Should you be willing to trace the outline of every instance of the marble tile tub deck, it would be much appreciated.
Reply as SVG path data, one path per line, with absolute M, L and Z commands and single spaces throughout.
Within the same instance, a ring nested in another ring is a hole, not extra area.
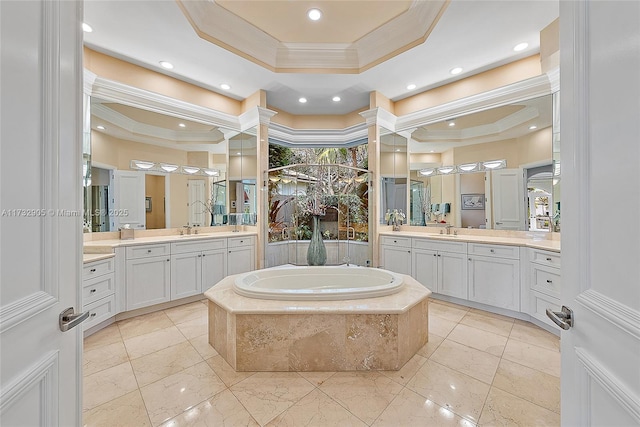
M 118 322 L 84 339 L 84 405 L 83 426 L 234 426 L 384 426 L 403 427 L 426 426 L 560 426 L 559 339 L 529 323 L 507 317 L 431 299 L 429 303 L 429 342 L 398 371 L 307 372 L 237 372 L 208 344 L 207 305 L 205 300 Z

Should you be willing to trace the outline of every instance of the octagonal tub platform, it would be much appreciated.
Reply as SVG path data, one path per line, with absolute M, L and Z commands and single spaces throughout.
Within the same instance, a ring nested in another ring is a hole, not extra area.
M 361 299 L 330 301 L 292 301 L 268 300 L 245 297 L 233 291 L 237 276 L 229 276 L 205 292 L 209 308 L 209 342 L 224 359 L 237 371 L 346 371 L 369 370 L 399 370 L 428 340 L 428 299 L 431 292 L 408 275 L 400 275 L 404 283 L 399 291 L 391 295 Z

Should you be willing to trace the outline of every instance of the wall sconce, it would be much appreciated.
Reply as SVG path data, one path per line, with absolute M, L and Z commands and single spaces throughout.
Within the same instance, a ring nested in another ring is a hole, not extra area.
M 157 163 L 148 161 L 134 160 L 130 160 L 130 169 L 135 170 L 140 170 L 149 172 L 172 173 L 178 173 L 190 175 L 197 175 L 211 177 L 220 176 L 220 171 L 216 169 L 202 168 L 191 166 L 182 166 L 174 164 L 164 163 Z
M 467 163 L 455 166 L 444 166 L 436 168 L 425 168 L 418 171 L 418 174 L 425 177 L 437 175 L 447 175 L 455 173 L 467 173 L 482 172 L 488 170 L 502 169 L 506 167 L 506 162 L 505 158 L 500 160 L 495 160 L 471 163 Z
M 505 168 L 506 166 L 506 160 L 502 159 L 504 160 L 498 160 L 486 161 L 482 162 L 482 166 L 486 169 L 492 170 Z
M 437 168 L 438 173 L 444 175 L 449 174 L 455 171 L 457 167 L 453 166 L 445 166 Z
M 280 181 L 280 176 L 269 176 L 269 181 L 274 182 L 274 183 Z
M 134 160 L 133 159 L 130 163 L 130 167 L 133 169 L 144 170 L 151 170 L 155 167 L 155 163 L 146 161 Z
M 182 173 L 190 175 L 193 175 L 199 172 L 200 172 L 200 168 L 196 167 L 188 166 L 182 166 L 181 169 Z
M 465 173 L 478 172 L 480 168 L 479 163 L 475 162 L 476 163 L 469 163 L 458 165 L 457 168 L 459 173 Z
M 436 170 L 433 168 L 426 168 L 419 171 L 419 174 L 423 176 L 430 176 L 435 174 Z
M 160 167 L 164 172 L 171 173 L 176 171 L 179 167 L 178 165 L 170 164 L 160 163 Z
M 214 176 L 219 176 L 220 171 L 213 169 L 202 169 L 202 172 L 207 176 L 213 177 Z

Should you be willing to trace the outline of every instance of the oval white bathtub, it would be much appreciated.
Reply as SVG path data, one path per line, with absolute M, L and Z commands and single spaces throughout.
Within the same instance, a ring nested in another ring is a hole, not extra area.
M 235 279 L 234 288 L 235 292 L 243 296 L 261 299 L 290 300 L 345 300 L 378 297 L 392 294 L 397 292 L 403 287 L 403 279 L 401 275 L 383 269 L 333 266 L 322 266 L 320 267 L 280 267 L 254 271 L 240 275 Z

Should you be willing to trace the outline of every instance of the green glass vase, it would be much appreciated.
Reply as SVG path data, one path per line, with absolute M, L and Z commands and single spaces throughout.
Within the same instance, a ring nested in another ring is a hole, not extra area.
M 325 265 L 327 256 L 326 253 L 326 249 L 320 231 L 320 220 L 318 215 L 313 215 L 313 229 L 312 234 L 307 253 L 307 259 L 308 265 L 313 266 L 320 266 Z

